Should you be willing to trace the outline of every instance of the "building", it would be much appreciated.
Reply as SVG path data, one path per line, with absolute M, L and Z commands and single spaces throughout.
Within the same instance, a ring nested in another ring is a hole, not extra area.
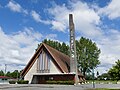
M 0 76 L 0 84 L 6 83 L 5 84 L 9 83 L 9 79 L 10 80 L 13 78 L 6 76 Z
M 24 79 L 24 80 L 28 80 L 30 84 L 31 83 L 40 84 L 47 83 L 45 82 L 49 80 L 62 81 L 71 80 L 75 81 L 75 73 L 70 73 L 70 57 L 49 46 L 44 43 L 42 43 L 38 48 L 37 50 L 27 65 L 22 72 L 21 75 Z M 78 70 L 78 75 L 79 81 L 77 82 L 82 82 L 84 78 L 84 77 Z

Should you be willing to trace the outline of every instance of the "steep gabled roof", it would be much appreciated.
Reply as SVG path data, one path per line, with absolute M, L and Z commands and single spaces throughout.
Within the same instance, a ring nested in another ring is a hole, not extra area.
M 25 76 L 26 74 L 30 69 L 34 63 L 37 59 L 40 54 L 41 51 L 44 47 L 46 49 L 48 53 L 49 53 L 56 63 L 62 73 L 69 73 L 70 65 L 70 60 L 69 56 L 66 55 L 53 48 L 49 46 L 44 43 L 42 43 L 38 48 L 37 50 L 29 62 L 24 69 L 21 74 L 21 76 Z
M 21 74 L 21 76 L 25 76 L 30 69 L 33 65 L 39 56 L 41 51 L 43 50 L 41 49 L 46 49 L 47 51 L 54 60 L 57 65 L 56 65 L 59 70 L 63 73 L 70 73 L 70 57 L 53 48 L 48 45 L 44 43 L 42 43 L 38 48 L 34 55 L 33 56 L 28 63 L 24 69 Z M 78 74 L 81 76 L 83 76 L 79 70 L 78 69 Z
M 70 60 L 69 56 L 68 56 L 53 48 L 45 44 L 44 45 L 49 52 L 50 54 L 56 62 L 60 68 L 61 68 L 63 73 L 66 72 L 64 73 L 69 73 L 69 70 Z

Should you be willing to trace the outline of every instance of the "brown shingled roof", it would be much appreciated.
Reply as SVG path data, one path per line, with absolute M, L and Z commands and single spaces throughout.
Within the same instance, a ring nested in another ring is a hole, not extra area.
M 70 67 L 70 60 L 69 56 L 66 55 L 53 48 L 49 46 L 44 43 L 42 43 L 38 48 L 34 55 L 33 56 L 25 68 L 22 72 L 21 75 L 23 76 L 27 75 L 26 74 L 32 66 L 38 57 L 43 47 L 44 48 L 45 48 L 52 57 L 57 64 L 57 65 L 62 73 L 69 73 L 70 69 L 69 71 Z
M 51 47 L 45 44 L 43 44 L 49 52 L 56 62 L 60 67 L 64 73 L 69 73 L 69 67 L 66 66 L 69 65 L 70 65 L 70 60 L 69 56 L 66 55 Z

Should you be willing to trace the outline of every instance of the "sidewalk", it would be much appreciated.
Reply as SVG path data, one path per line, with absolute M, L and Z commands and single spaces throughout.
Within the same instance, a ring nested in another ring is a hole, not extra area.
M 0 84 L 0 89 L 7 89 L 11 88 L 9 89 L 14 88 L 21 88 L 21 89 L 22 90 L 22 88 L 23 88 L 27 87 L 25 88 L 29 87 L 34 88 L 42 88 L 40 89 L 44 88 L 45 89 L 46 88 L 51 90 L 52 89 L 56 89 L 57 87 L 57 90 L 59 89 L 60 90 L 80 90 L 89 89 L 93 88 L 93 85 L 91 84 L 75 85 L 77 86 L 71 85 L 53 85 L 47 84 L 49 85 L 45 84 Z M 95 84 L 95 88 L 105 88 L 116 89 L 120 89 L 120 84 Z

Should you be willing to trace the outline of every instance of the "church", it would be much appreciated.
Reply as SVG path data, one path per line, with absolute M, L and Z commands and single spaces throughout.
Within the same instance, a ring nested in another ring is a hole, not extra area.
M 24 69 L 21 74 L 22 77 L 24 77 L 24 80 L 28 80 L 29 82 L 30 83 L 37 84 L 41 84 L 48 83 L 46 82 L 50 80 L 53 81 L 74 81 L 75 85 L 76 84 L 83 81 L 84 79 L 84 77 L 78 69 L 77 66 L 76 51 L 75 36 L 75 32 L 74 27 L 73 18 L 72 14 L 69 14 L 69 20 L 70 36 L 70 57 L 49 46 L 47 44 L 43 43 L 39 46 L 37 50 L 27 65 Z
M 28 83 L 35 84 L 45 84 L 47 80 L 48 82 L 49 80 L 58 81 L 64 81 L 71 80 L 75 81 L 75 73 L 70 73 L 70 57 L 66 55 L 51 47 L 44 43 L 42 43 L 38 48 L 37 50 L 29 62 L 26 66 L 21 74 L 22 77 L 24 77 L 24 80 L 28 80 L 30 82 Z M 78 71 L 78 78 L 79 78 L 78 82 L 82 82 L 84 80 L 84 76 Z

